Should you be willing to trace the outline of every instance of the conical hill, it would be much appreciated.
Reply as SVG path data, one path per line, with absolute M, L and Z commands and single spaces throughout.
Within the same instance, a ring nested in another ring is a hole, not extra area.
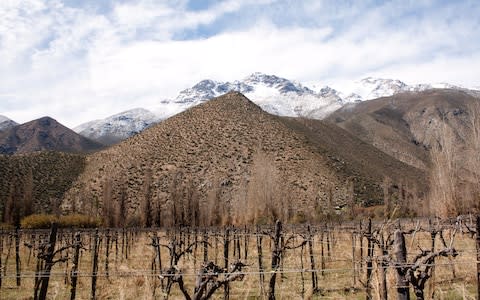
M 85 170 L 65 197 L 63 207 L 66 211 L 79 210 L 102 214 L 111 225 L 122 225 L 126 222 L 143 225 L 204 225 L 228 223 L 239 224 L 268 221 L 278 218 L 291 221 L 317 220 L 333 213 L 333 207 L 354 201 L 364 203 L 381 199 L 381 175 L 365 179 L 360 172 L 340 170 L 331 161 L 339 159 L 312 139 L 304 130 L 291 125 L 293 121 L 268 114 L 238 92 L 232 92 L 190 109 L 160 123 L 129 139 L 108 149 L 92 154 L 87 158 Z

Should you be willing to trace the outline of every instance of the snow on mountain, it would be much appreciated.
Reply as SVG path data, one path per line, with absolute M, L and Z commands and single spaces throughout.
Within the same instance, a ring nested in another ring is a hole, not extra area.
M 190 103 L 194 103 L 196 104 L 224 94 L 228 92 L 233 90 L 238 91 L 244 94 L 251 91 L 251 87 L 240 82 L 236 81 L 232 83 L 226 82 L 219 82 L 211 80 L 202 80 L 191 88 L 186 89 L 180 92 L 173 102 L 185 104 Z
M 399 80 L 368 77 L 337 89 L 323 85 L 313 84 L 308 87 L 300 83 L 273 75 L 269 75 L 257 72 L 241 80 L 236 80 L 232 82 L 224 82 L 207 79 L 199 82 L 193 86 L 180 92 L 176 98 L 162 100 L 150 111 L 143 109 L 135 109 L 118 114 L 102 120 L 93 121 L 78 126 L 74 130 L 83 135 L 107 144 L 112 144 L 137 133 L 154 123 L 167 118 L 210 99 L 224 94 L 230 91 L 237 91 L 242 93 L 252 101 L 270 113 L 283 116 L 304 117 L 322 119 L 337 109 L 347 104 L 393 95 L 402 92 L 416 92 L 434 88 L 449 88 L 462 89 L 468 92 L 479 94 L 479 92 L 466 89 L 446 83 L 409 85 Z
M 5 116 L 1 115 L 0 116 L 0 131 L 3 131 L 11 128 L 18 125 L 19 124 L 14 121 Z
M 78 126 L 73 129 L 76 132 L 84 136 L 108 145 L 116 143 L 142 131 L 151 125 L 159 121 L 159 117 L 148 110 L 141 108 L 135 108 L 137 109 L 128 110 L 100 120 L 96 120 L 85 123 Z
M 369 77 L 362 79 L 356 90 L 353 92 L 361 96 L 363 100 L 369 99 L 373 99 L 381 97 L 390 96 L 399 92 L 404 91 L 407 86 L 408 85 L 399 80 L 387 79 L 382 79 L 376 78 Z
M 337 91 L 328 87 L 323 87 L 318 93 L 309 88 L 297 82 L 292 81 L 273 75 L 268 75 L 261 73 L 254 73 L 240 81 L 226 82 L 222 82 L 210 80 L 203 80 L 193 86 L 180 92 L 178 96 L 172 100 L 166 100 L 155 110 L 164 117 L 168 117 L 166 111 L 174 112 L 178 112 L 213 98 L 224 94 L 230 91 L 237 91 L 242 93 L 258 105 L 268 112 L 278 115 L 287 116 L 301 116 L 317 118 L 322 118 L 327 113 L 339 108 L 342 104 L 342 100 L 338 95 Z
M 209 79 L 200 81 L 192 87 L 181 91 L 175 99 L 162 101 L 155 112 L 165 118 L 198 104 L 231 91 L 239 91 L 265 110 L 273 114 L 284 116 L 299 116 L 322 119 L 335 110 L 348 103 L 353 103 L 392 95 L 402 92 L 416 92 L 434 88 L 450 88 L 461 89 L 461 87 L 445 83 L 409 85 L 399 80 L 368 77 L 340 89 L 334 89 L 328 86 L 313 84 L 310 88 L 300 83 L 273 75 L 269 75 L 256 72 L 240 81 L 226 82 L 215 81 Z
M 359 81 L 355 81 L 352 85 L 346 86 L 340 89 L 344 92 L 338 93 L 345 103 L 369 100 L 384 97 L 391 96 L 398 93 L 405 92 L 418 92 L 436 88 L 437 89 L 452 89 L 469 90 L 465 88 L 447 83 L 426 83 L 409 85 L 399 80 L 368 77 Z

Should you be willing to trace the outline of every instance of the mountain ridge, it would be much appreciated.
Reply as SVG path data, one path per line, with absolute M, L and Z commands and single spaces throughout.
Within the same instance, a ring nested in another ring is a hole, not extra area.
M 64 126 L 51 117 L 43 117 L 23 124 L 17 125 L 5 131 L 0 132 L 0 154 L 7 154 L 22 153 L 51 150 L 66 152 L 88 152 L 101 149 L 104 146 L 86 138 L 76 133 L 70 129 Z
M 131 124 L 123 124 L 118 123 L 116 127 L 110 128 L 112 118 L 119 117 L 122 113 L 117 114 L 97 122 L 95 126 L 90 125 L 90 131 L 74 130 L 87 136 L 105 142 L 112 134 L 101 134 L 110 130 L 115 131 L 115 142 L 138 132 L 130 129 L 134 123 L 143 123 L 145 128 L 157 122 L 172 116 L 191 107 L 231 91 L 241 92 L 269 113 L 284 116 L 321 119 L 325 118 L 334 111 L 349 103 L 359 102 L 392 95 L 404 92 L 418 92 L 435 88 L 449 88 L 470 91 L 465 88 L 445 83 L 433 84 L 415 84 L 409 85 L 399 80 L 367 77 L 348 86 L 337 89 L 324 85 L 309 85 L 277 76 L 256 72 L 240 80 L 228 81 L 224 82 L 206 79 L 200 81 L 189 88 L 182 90 L 174 99 L 164 99 L 149 110 L 155 113 L 156 118 L 148 117 L 140 115 L 131 117 Z M 471 90 L 471 93 L 480 97 L 480 92 Z

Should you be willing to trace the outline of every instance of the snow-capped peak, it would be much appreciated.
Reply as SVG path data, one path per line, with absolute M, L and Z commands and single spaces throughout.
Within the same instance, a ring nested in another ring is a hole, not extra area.
M 442 82 L 438 83 L 422 84 L 416 84 L 411 86 L 410 89 L 413 91 L 418 91 L 430 89 L 434 88 L 439 89 L 465 89 L 464 87 L 451 84 Z
M 0 116 L 0 131 L 6 130 L 13 127 L 18 125 L 19 124 L 14 121 L 5 116 L 1 115 Z
M 353 90 L 348 92 L 359 95 L 363 99 L 361 100 L 373 99 L 381 97 L 390 96 L 399 92 L 403 91 L 408 85 L 399 80 L 368 77 L 363 79 L 358 82 L 355 82 Z
M 0 116 L 0 122 L 2 122 L 10 120 L 8 117 L 1 115 Z
M 277 89 L 280 93 L 288 93 L 307 94 L 313 94 L 314 92 L 310 89 L 297 82 L 289 80 L 273 75 L 269 75 L 259 72 L 255 72 L 244 79 L 242 82 L 247 85 L 251 85 L 255 86 L 260 85 L 264 85 L 264 86 Z
M 307 87 L 297 82 L 273 75 L 256 72 L 239 81 L 227 82 L 222 82 L 211 80 L 203 80 L 197 83 L 191 88 L 181 91 L 177 97 L 172 101 L 167 101 L 162 103 L 171 107 L 172 105 L 180 108 L 174 111 L 182 110 L 207 100 L 224 94 L 230 91 L 236 91 L 242 93 L 267 111 L 274 114 L 288 116 L 303 116 L 320 117 L 324 112 L 339 108 L 342 99 L 337 95 L 337 91 L 329 87 L 323 87 L 318 93 Z M 328 105 L 329 109 L 325 109 Z
M 155 123 L 160 119 L 150 111 L 143 108 L 136 108 L 113 115 L 104 119 L 96 120 L 82 124 L 74 128 L 73 130 L 82 135 L 87 137 L 107 144 L 111 144 L 127 138 L 142 131 L 146 128 Z
M 339 89 L 343 92 L 339 93 L 344 102 L 353 102 L 352 99 L 356 101 L 361 101 L 390 96 L 403 92 L 418 92 L 436 88 L 441 88 L 456 89 L 467 90 L 464 88 L 456 85 L 445 83 L 426 83 L 409 85 L 402 81 L 395 79 L 390 79 L 369 77 L 354 82 L 351 84 Z

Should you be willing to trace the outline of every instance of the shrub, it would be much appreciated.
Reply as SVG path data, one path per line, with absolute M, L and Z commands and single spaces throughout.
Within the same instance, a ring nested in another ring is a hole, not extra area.
M 91 217 L 86 215 L 77 214 L 74 214 L 70 215 L 60 216 L 58 221 L 60 227 L 67 228 L 73 227 L 80 228 L 95 228 L 100 226 L 101 222 L 99 218 L 95 217 Z
M 290 221 L 294 224 L 303 224 L 307 222 L 307 217 L 303 211 L 298 211 L 293 217 Z
M 43 228 L 47 228 L 51 227 L 51 224 L 56 221 L 56 217 L 54 215 L 40 214 L 33 214 L 23 218 L 20 223 L 22 228 L 38 229 Z
M 141 227 L 142 225 L 142 219 L 140 215 L 139 214 L 135 214 L 137 215 L 134 215 L 127 217 L 127 219 L 125 223 L 125 227 L 131 227 L 129 228 L 136 227 Z
M 3 223 L 0 222 L 0 230 L 7 230 L 15 228 L 11 225 L 12 224 Z
M 94 228 L 100 226 L 100 220 L 97 218 L 93 218 L 87 215 L 75 214 L 63 216 L 59 216 L 44 214 L 34 214 L 26 217 L 21 220 L 21 228 L 39 229 L 50 228 L 52 223 L 54 222 L 58 223 L 59 227 L 64 228 L 69 228 L 73 227 L 78 228 Z

